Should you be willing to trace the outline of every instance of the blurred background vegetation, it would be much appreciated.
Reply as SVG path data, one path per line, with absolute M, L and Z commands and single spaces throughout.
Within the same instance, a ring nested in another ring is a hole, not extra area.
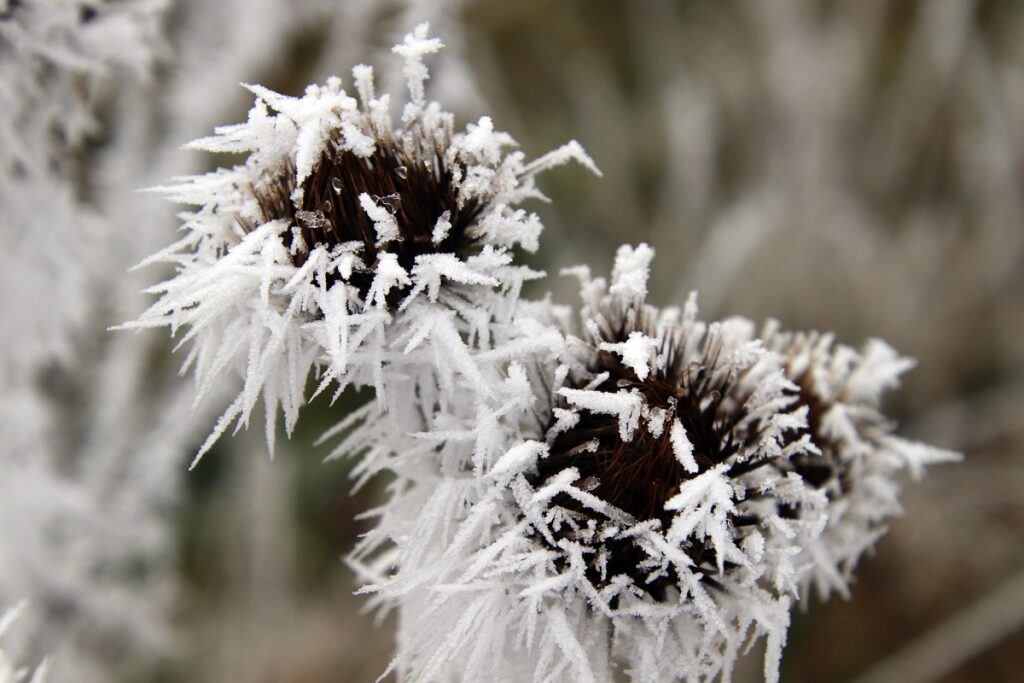
M 583 262 L 605 273 L 619 243 L 647 241 L 658 251 L 653 273 L 655 303 L 678 304 L 696 288 L 704 317 L 780 318 L 787 327 L 831 330 L 851 346 L 877 335 L 920 361 L 889 411 L 900 419 L 903 434 L 967 453 L 965 464 L 935 468 L 921 484 L 906 487 L 906 513 L 860 568 L 851 600 L 821 604 L 810 595 L 795 615 L 782 673 L 786 681 L 1017 681 L 1024 670 L 1024 343 L 1024 4 L 1013 0 L 564 1 L 518 0 L 514 2 L 314 3 L 292 16 L 278 42 L 234 78 L 292 92 L 363 61 L 394 69 L 387 49 L 421 18 L 450 46 L 433 66 L 432 94 L 466 122 L 488 113 L 531 157 L 576 137 L 604 170 L 601 179 L 573 167 L 548 173 L 539 183 L 554 202 L 532 206 L 547 226 L 539 253 L 525 257 L 554 276 L 531 294 L 553 289 L 558 300 L 573 302 L 573 285 L 556 278 L 560 267 Z M 376 501 L 373 487 L 350 494 L 346 462 L 320 463 L 327 449 L 311 447 L 315 437 L 361 398 L 353 396 L 332 407 L 318 401 L 301 417 L 299 430 L 271 462 L 254 434 L 223 441 L 185 480 L 186 494 L 176 511 L 178 569 L 187 587 L 175 609 L 184 657 L 128 673 L 128 679 L 293 682 L 373 680 L 388 662 L 392 624 L 371 625 L 341 558 L 364 527 L 353 518 Z M 250 103 L 240 89 L 217 110 L 215 124 L 240 120 Z M 171 15 L 177 41 L 189 26 L 186 9 Z M 172 55 L 161 78 L 174 77 Z

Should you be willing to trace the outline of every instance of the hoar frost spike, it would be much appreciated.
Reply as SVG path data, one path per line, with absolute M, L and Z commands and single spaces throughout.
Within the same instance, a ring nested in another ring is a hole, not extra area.
M 352 72 L 357 99 L 346 92 L 339 77 L 307 88 L 301 97 L 288 97 L 259 86 L 247 86 L 258 98 L 245 123 L 217 128 L 214 136 L 191 143 L 192 149 L 248 155 L 243 165 L 181 180 L 163 189 L 172 199 L 198 207 L 185 216 L 185 238 L 146 261 L 174 263 L 177 275 L 152 289 L 161 298 L 130 327 L 187 328 L 182 342 L 195 340 L 186 364 L 194 367 L 202 399 L 229 369 L 241 372 L 245 385 L 200 450 L 200 456 L 233 421 L 242 428 L 260 397 L 267 405 L 267 442 L 272 445 L 273 419 L 280 404 L 290 431 L 304 402 L 304 379 L 316 367 L 324 390 L 330 382 L 374 386 L 380 406 L 388 407 L 388 378 L 417 376 L 424 366 L 423 348 L 459 362 L 456 370 L 486 392 L 463 339 L 488 345 L 493 324 L 510 316 L 523 281 L 541 275 L 514 262 L 513 247 L 536 250 L 542 226 L 537 216 L 515 206 L 528 197 L 543 197 L 533 184 L 536 173 L 572 160 L 598 171 L 575 140 L 529 163 L 508 134 L 496 131 L 489 116 L 457 132 L 452 115 L 424 96 L 428 71 L 422 60 L 443 46 L 422 24 L 393 50 L 403 58 L 409 98 L 397 126 L 391 119 L 389 95 L 376 95 L 372 68 L 359 64 Z

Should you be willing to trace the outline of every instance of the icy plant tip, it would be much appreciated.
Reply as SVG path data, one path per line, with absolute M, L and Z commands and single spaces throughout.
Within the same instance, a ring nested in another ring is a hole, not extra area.
M 376 94 L 372 67 L 360 65 L 351 70 L 355 96 L 350 95 L 336 76 L 295 98 L 249 84 L 257 99 L 245 123 L 216 128 L 216 135 L 190 143 L 192 150 L 247 155 L 244 164 L 188 178 L 162 189 L 174 200 L 197 207 L 185 217 L 185 238 L 146 261 L 174 263 L 176 275 L 151 290 L 161 298 L 131 326 L 185 328 L 182 342 L 194 341 L 186 364 L 195 367 L 201 399 L 227 371 L 239 371 L 245 387 L 222 417 L 200 454 L 233 422 L 243 427 L 261 395 L 271 416 L 281 405 L 289 431 L 296 420 L 307 375 L 316 366 L 324 389 L 329 383 L 373 385 L 384 407 L 390 368 L 409 361 L 409 352 L 438 338 L 489 337 L 488 325 L 498 316 L 508 316 L 523 281 L 541 275 L 514 262 L 513 247 L 536 250 L 542 226 L 537 216 L 516 206 L 524 199 L 542 196 L 534 184 L 537 173 L 571 160 L 599 172 L 576 141 L 528 163 L 509 135 L 496 130 L 489 116 L 456 131 L 453 115 L 424 95 L 429 72 L 422 59 L 443 47 L 422 24 L 393 49 L 403 60 L 409 99 L 397 124 L 392 120 L 390 96 Z M 271 441 L 273 419 L 266 426 Z

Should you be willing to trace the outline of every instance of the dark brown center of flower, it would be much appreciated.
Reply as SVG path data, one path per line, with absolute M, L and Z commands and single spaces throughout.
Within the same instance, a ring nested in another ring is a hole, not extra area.
M 253 188 L 263 222 L 282 218 L 298 229 L 306 246 L 324 245 L 329 248 L 342 243 L 355 242 L 361 244 L 361 255 L 366 267 L 353 273 L 349 280 L 364 296 L 369 289 L 380 249 L 396 254 L 399 262 L 407 270 L 411 269 L 418 255 L 433 253 L 468 254 L 475 245 L 469 229 L 485 207 L 478 199 L 458 200 L 453 182 L 453 170 L 444 160 L 443 145 L 422 143 L 417 154 L 411 155 L 390 140 L 378 140 L 374 152 L 367 158 L 339 148 L 340 133 L 336 133 L 329 142 L 313 172 L 304 180 L 301 206 L 297 207 L 291 199 L 297 183 L 294 165 L 289 160 L 279 174 Z M 377 247 L 378 235 L 373 222 L 360 203 L 361 193 L 366 193 L 378 205 L 393 214 L 399 230 L 400 238 L 381 247 Z M 437 243 L 433 242 L 434 230 L 438 220 L 447 210 L 451 227 L 444 238 Z M 297 266 L 305 261 L 307 251 L 299 249 L 294 257 Z M 286 246 L 292 247 L 293 235 L 289 232 L 285 237 Z M 257 226 L 242 223 L 247 232 Z
M 658 357 L 666 359 L 664 367 L 656 368 L 643 380 L 613 352 L 598 351 L 585 379 L 574 383 L 579 389 L 593 376 L 606 372 L 609 376 L 598 389 L 611 392 L 637 390 L 650 407 L 664 409 L 668 415 L 660 432 L 655 434 L 644 420 L 629 442 L 620 439 L 618 417 L 582 411 L 578 425 L 556 437 L 547 456 L 539 461 L 536 484 L 569 467 L 576 467 L 580 474 L 578 485 L 633 516 L 638 521 L 658 519 L 664 531 L 670 527 L 674 513 L 664 510 L 665 503 L 680 490 L 681 484 L 729 458 L 742 448 L 752 448 L 761 435 L 763 426 L 756 420 L 741 426 L 752 391 L 744 386 L 739 375 L 713 371 L 719 366 L 720 344 L 713 338 L 695 360 L 684 357 L 685 335 L 678 333 L 658 336 Z M 606 579 L 625 573 L 656 599 L 663 599 L 666 588 L 679 580 L 674 570 L 649 582 L 649 569 L 642 565 L 648 555 L 630 539 L 613 539 L 605 542 L 607 557 Z M 601 339 L 593 340 L 595 347 L 601 342 L 623 342 L 636 329 L 652 336 L 654 327 L 637 312 L 630 310 L 613 326 L 601 330 Z M 687 434 L 699 472 L 688 472 L 676 456 L 671 441 L 671 425 L 678 418 Z M 682 548 L 704 575 L 717 573 L 717 557 L 713 548 L 693 541 Z M 582 520 L 596 514 L 565 494 L 554 501 Z M 596 561 L 588 570 L 589 578 L 598 585 L 603 583 Z M 736 474 L 766 464 L 762 462 L 735 466 Z M 756 524 L 758 520 L 734 519 L 738 526 Z M 562 529 L 563 534 L 572 536 L 572 529 Z M 585 448 L 596 439 L 596 449 Z

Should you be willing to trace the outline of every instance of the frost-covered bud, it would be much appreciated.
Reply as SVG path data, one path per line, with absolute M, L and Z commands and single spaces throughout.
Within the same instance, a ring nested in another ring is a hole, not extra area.
M 846 597 L 851 576 L 861 555 L 886 532 L 885 520 L 900 513 L 898 476 L 905 470 L 918 479 L 927 464 L 959 460 L 959 454 L 894 436 L 894 423 L 879 412 L 883 392 L 899 385 L 899 377 L 915 363 L 901 356 L 882 340 L 870 340 L 861 351 L 835 344 L 831 334 L 781 332 L 775 322 L 770 322 L 763 333 L 767 346 L 783 356 L 785 373 L 799 389 L 799 404 L 807 408 L 808 432 L 821 455 L 810 458 L 799 454 L 787 464 L 805 481 L 824 492 L 830 502 L 827 529 L 804 550 L 804 560 L 815 567 L 808 577 L 824 600 L 833 590 Z
M 332 383 L 374 386 L 380 406 L 388 406 L 391 379 L 404 382 L 427 375 L 436 363 L 437 383 L 451 385 L 458 374 L 484 395 L 489 390 L 467 344 L 488 347 L 495 326 L 511 319 L 522 283 L 541 274 L 514 262 L 513 247 L 536 250 L 542 226 L 537 216 L 516 207 L 525 198 L 541 197 L 533 181 L 539 171 L 573 160 L 598 171 L 575 140 L 529 163 L 508 134 L 496 131 L 489 116 L 457 132 L 453 115 L 425 99 L 424 84 L 429 75 L 422 58 L 442 48 L 422 24 L 393 50 L 404 59 L 409 98 L 398 124 L 391 119 L 389 95 L 376 95 L 372 68 L 361 64 L 352 70 L 355 96 L 349 96 L 338 77 L 307 88 L 301 97 L 288 97 L 259 86 L 246 86 L 258 97 L 245 123 L 217 128 L 215 135 L 190 144 L 194 150 L 247 155 L 243 164 L 182 180 L 164 189 L 174 200 L 199 207 L 185 218 L 186 237 L 148 261 L 174 263 L 177 275 L 151 290 L 162 296 L 133 326 L 185 327 L 196 342 L 189 360 L 195 367 L 202 397 L 226 370 L 238 370 L 246 387 L 225 413 L 203 450 L 234 421 L 243 426 L 260 396 L 267 402 L 270 416 L 282 405 L 289 430 L 297 418 L 307 375 L 316 366 L 323 389 Z M 418 392 L 406 386 L 400 393 L 409 398 Z M 274 425 L 268 420 L 268 442 Z

